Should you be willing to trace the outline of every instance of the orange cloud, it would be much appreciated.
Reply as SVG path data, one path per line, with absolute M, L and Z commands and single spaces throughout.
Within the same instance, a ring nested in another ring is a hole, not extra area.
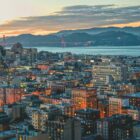
M 62 30 L 68 30 L 81 29 L 97 27 L 107 27 L 112 26 L 121 27 L 128 26 L 135 27 L 140 26 L 140 6 L 119 7 L 115 7 L 114 5 L 98 5 L 94 6 L 88 5 L 76 5 L 78 6 L 73 6 L 65 7 L 60 11 L 58 11 L 50 15 L 40 16 L 22 17 L 14 20 L 8 21 L 2 24 L 0 24 L 0 33 L 2 34 L 6 34 L 6 36 L 22 34 L 29 34 L 27 33 L 36 34 L 48 34 L 56 32 Z
M 108 26 L 120 27 L 120 28 L 123 27 L 127 27 L 125 26 L 129 27 L 127 26 L 134 27 L 139 27 L 140 26 L 140 22 L 131 22 L 133 23 L 129 23 L 119 24 L 115 24 L 103 26 L 101 27 L 110 27 Z

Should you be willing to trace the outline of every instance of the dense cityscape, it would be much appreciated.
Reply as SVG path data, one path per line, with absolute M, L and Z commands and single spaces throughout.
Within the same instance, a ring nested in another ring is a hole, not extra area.
M 0 140 L 136 140 L 140 138 L 140 56 L 118 56 L 110 55 L 106 56 L 100 55 L 84 55 L 73 54 L 69 52 L 61 53 L 53 53 L 45 51 L 39 51 L 35 48 L 24 48 L 21 43 L 16 43 L 10 48 L 5 48 L 0 45 Z

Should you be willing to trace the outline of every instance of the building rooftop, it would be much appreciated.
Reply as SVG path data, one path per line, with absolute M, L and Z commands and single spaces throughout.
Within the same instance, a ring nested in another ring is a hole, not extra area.
M 125 95 L 127 97 L 135 97 L 140 98 L 140 92 L 136 92 L 138 93 L 134 93 Z
M 88 113 L 99 112 L 99 110 L 87 108 L 88 109 L 83 109 L 75 111 L 78 113 Z
M 16 130 L 7 130 L 9 131 L 4 131 L 0 132 L 0 139 L 3 138 L 14 137 L 16 133 Z

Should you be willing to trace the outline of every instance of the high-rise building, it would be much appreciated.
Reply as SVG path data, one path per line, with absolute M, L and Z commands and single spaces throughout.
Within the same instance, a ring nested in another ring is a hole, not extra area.
M 94 65 L 93 68 L 93 84 L 96 86 L 103 86 L 108 84 L 112 82 L 113 81 L 123 81 L 127 79 L 127 67 L 125 66 L 108 65 L 107 65 Z
M 134 139 L 139 140 L 140 138 L 140 124 L 137 124 L 133 126 L 133 135 Z
M 5 61 L 5 57 L 6 53 L 5 49 L 1 46 L 0 47 L 0 75 L 3 75 L 6 69 L 6 65 L 4 61 Z
M 140 107 L 140 92 L 135 92 L 137 93 L 128 94 L 124 96 L 129 99 L 129 103 L 131 106 Z
M 111 116 L 115 114 L 121 114 L 122 112 L 122 99 L 118 98 L 116 98 L 110 97 L 109 100 L 109 116 Z
M 25 92 L 23 88 L 17 87 L 7 86 L 3 85 L 5 86 L 0 86 L 0 106 L 4 105 L 5 104 L 12 104 L 18 101 L 20 101 L 22 96 Z
M 74 106 L 75 104 L 75 108 L 76 110 L 90 108 L 96 108 L 97 106 L 96 93 L 96 89 L 94 88 L 76 88 L 72 90 L 72 102 Z
M 1 112 L 0 113 L 0 132 L 8 129 L 9 127 L 9 117 L 5 114 L 7 113 Z
M 57 120 L 59 121 L 48 121 L 47 124 L 47 131 L 50 139 L 53 140 L 81 140 L 81 126 L 80 121 L 73 119 L 68 119 L 70 120 L 63 121 Z
M 75 117 L 81 122 L 82 132 L 82 136 L 84 136 L 94 134 L 96 133 L 96 122 L 99 118 L 100 120 L 100 112 L 99 110 L 91 109 L 80 109 L 82 110 L 77 110 L 75 113 Z
M 12 119 L 15 120 L 23 120 L 25 116 L 25 108 L 23 104 L 14 104 L 12 107 Z
M 36 110 L 32 112 L 32 123 L 33 127 L 37 130 L 44 131 L 46 131 L 46 124 L 48 117 L 48 113 L 43 111 L 44 110 Z
M 102 118 L 110 116 L 109 115 L 109 105 L 108 100 L 107 102 L 104 98 L 103 100 L 98 100 L 98 107 L 97 107 L 100 112 L 100 117 Z
M 132 117 L 131 117 L 128 115 L 123 115 L 117 114 L 119 115 L 114 115 L 110 117 L 102 119 L 97 121 L 97 134 L 102 136 L 104 139 L 105 140 L 122 140 L 131 138 L 133 133 L 132 131 L 133 127 L 133 124 Z
M 127 114 L 131 116 L 133 119 L 133 120 L 138 121 L 140 121 L 140 109 L 138 108 L 131 108 L 127 109 Z

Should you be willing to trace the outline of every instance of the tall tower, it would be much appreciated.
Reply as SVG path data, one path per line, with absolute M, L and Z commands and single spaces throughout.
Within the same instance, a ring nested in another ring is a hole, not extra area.
M 6 44 L 6 37 L 7 36 L 3 35 L 3 45 L 5 48 Z

